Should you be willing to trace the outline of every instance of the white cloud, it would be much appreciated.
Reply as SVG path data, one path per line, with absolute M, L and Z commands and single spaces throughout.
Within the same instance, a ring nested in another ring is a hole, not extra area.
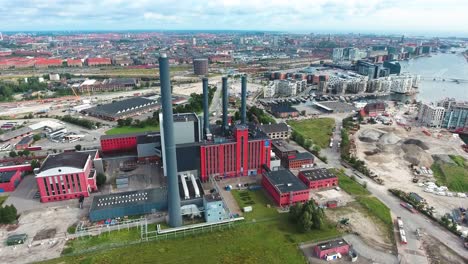
M 0 18 L 2 30 L 89 29 L 237 29 L 323 31 L 374 31 L 378 33 L 391 31 L 395 32 L 422 31 L 458 31 L 468 33 L 465 14 L 468 9 L 468 1 L 464 0 L 302 0 L 204 0 L 160 0 L 156 1 L 150 0 L 73 0 L 0 0 Z M 105 19 L 105 24 L 101 23 Z

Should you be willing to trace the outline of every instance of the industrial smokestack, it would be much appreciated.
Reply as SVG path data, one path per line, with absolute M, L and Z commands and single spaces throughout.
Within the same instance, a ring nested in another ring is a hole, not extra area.
M 228 129 L 228 82 L 227 84 L 228 78 L 226 77 L 222 77 L 222 107 L 223 111 L 222 116 L 222 127 L 224 132 L 226 132 Z
M 241 78 L 241 124 L 246 124 L 246 105 L 247 87 L 247 79 L 246 75 L 243 75 Z
M 206 135 L 209 134 L 209 108 L 208 103 L 209 105 L 208 86 L 208 78 L 204 77 L 202 80 L 203 90 L 203 112 L 204 114 L 203 131 L 206 139 Z
M 168 199 L 169 225 L 172 227 L 178 227 L 182 225 L 182 221 L 181 210 L 177 172 L 176 149 L 174 139 L 174 130 L 173 117 L 172 100 L 170 78 L 168 58 L 165 54 L 162 54 L 159 59 L 160 78 L 161 88 L 162 116 L 163 114 L 163 126 L 165 153 L 166 165 L 168 184 Z

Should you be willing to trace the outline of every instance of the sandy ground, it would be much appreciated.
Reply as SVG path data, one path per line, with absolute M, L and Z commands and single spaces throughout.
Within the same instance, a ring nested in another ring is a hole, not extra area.
M 377 225 L 368 215 L 364 213 L 364 208 L 355 202 L 351 202 L 346 207 L 342 207 L 333 209 L 326 209 L 326 215 L 333 221 L 339 221 L 343 218 L 349 218 L 349 225 L 344 227 L 345 230 L 349 230 L 354 233 L 357 233 L 366 244 L 371 245 L 375 248 L 381 250 L 389 251 L 393 249 L 392 243 L 386 234 L 384 225 Z
M 196 93 L 201 94 L 202 92 L 202 83 L 200 79 L 197 82 L 185 84 L 178 84 L 174 85 L 174 90 L 173 90 L 175 94 L 188 95 L 192 93 Z M 241 92 L 241 84 L 240 79 L 235 79 L 231 78 L 228 80 L 229 90 L 229 95 L 239 95 Z M 247 91 L 252 93 L 257 91 L 260 89 L 264 89 L 262 85 L 256 83 L 248 82 L 247 85 Z M 209 85 L 218 85 L 221 87 L 222 76 L 217 77 L 209 78 Z
M 19 226 L 16 230 L 8 231 L 4 228 L 0 229 L 0 240 L 2 241 L 0 248 L 1 263 L 29 263 L 59 257 L 66 242 L 66 232 L 68 227 L 78 221 L 82 210 L 74 208 L 59 207 L 61 208 L 50 208 L 22 214 L 19 220 Z M 6 246 L 4 242 L 10 234 L 22 234 L 24 233 L 28 235 L 28 241 L 24 244 L 16 246 Z M 40 240 L 34 240 L 34 237 L 40 232 L 46 230 L 55 230 L 53 237 Z
M 461 264 L 468 263 L 468 259 L 464 259 L 459 256 L 455 253 L 449 248 L 442 244 L 435 238 L 431 236 L 427 235 L 423 235 L 422 240 L 422 246 L 426 251 L 428 255 L 428 259 L 430 264 L 444 264 L 448 263 L 455 264 Z
M 460 139 L 453 136 L 449 133 L 438 130 L 429 130 L 433 136 L 428 136 L 421 132 L 423 128 L 415 127 L 409 132 L 395 124 L 390 126 L 380 125 L 362 125 L 360 130 L 354 136 L 356 144 L 357 155 L 359 159 L 365 160 L 369 168 L 383 179 L 384 183 L 387 188 L 396 188 L 408 192 L 416 192 L 427 200 L 428 204 L 435 207 L 436 214 L 440 216 L 444 214 L 449 210 L 465 205 L 468 201 L 466 198 L 451 197 L 443 196 L 437 196 L 434 194 L 423 192 L 423 188 L 412 182 L 413 175 L 410 169 L 410 163 L 403 158 L 403 152 L 401 148 L 397 148 L 390 146 L 390 150 L 375 155 L 367 156 L 363 153 L 366 151 L 373 151 L 376 147 L 376 143 L 371 143 L 363 142 L 358 139 L 359 135 L 366 129 L 377 129 L 386 132 L 392 132 L 399 137 L 403 139 L 418 139 L 424 142 L 430 149 L 426 151 L 431 155 L 436 154 L 454 154 L 463 156 L 468 159 L 468 155 L 459 147 L 462 143 Z M 433 177 L 428 176 L 423 180 L 429 180 L 434 181 Z

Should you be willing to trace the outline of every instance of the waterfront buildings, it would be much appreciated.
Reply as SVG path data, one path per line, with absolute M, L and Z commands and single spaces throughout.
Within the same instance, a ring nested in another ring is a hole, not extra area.
M 445 110 L 443 107 L 431 105 L 429 104 L 423 103 L 420 108 L 418 114 L 418 122 L 421 124 L 425 126 L 434 127 L 441 127 L 444 115 Z

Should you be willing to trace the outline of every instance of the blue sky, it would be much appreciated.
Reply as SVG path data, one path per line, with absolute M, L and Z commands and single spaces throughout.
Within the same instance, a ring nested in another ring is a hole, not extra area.
M 268 30 L 311 32 L 363 32 L 386 33 L 439 33 L 468 35 L 468 20 L 466 16 L 468 5 L 468 0 L 266 0 L 236 0 L 202 1 L 182 0 L 176 1 L 160 0 L 16 0 L 0 0 L 0 31 L 31 30 L 117 30 L 144 29 L 162 29 L 166 30 L 181 29 L 193 30 L 198 29 Z

